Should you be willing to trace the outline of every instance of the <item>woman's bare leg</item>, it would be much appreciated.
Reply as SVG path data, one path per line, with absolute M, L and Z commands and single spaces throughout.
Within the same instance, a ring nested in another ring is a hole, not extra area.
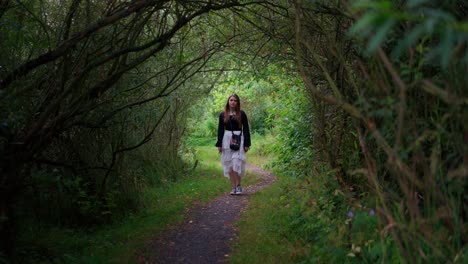
M 235 173 L 232 169 L 229 173 L 230 180 L 231 182 L 232 188 L 236 188 L 237 186 L 237 173 Z
M 240 185 L 241 185 L 241 178 L 239 174 L 237 172 L 236 175 L 236 187 Z

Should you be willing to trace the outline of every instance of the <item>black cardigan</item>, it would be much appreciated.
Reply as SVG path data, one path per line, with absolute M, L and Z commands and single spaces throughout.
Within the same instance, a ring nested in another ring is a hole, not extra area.
M 224 112 L 225 111 L 221 112 L 219 116 L 218 133 L 218 138 L 215 146 L 217 147 L 221 147 L 222 145 L 222 141 L 224 136 L 225 130 L 234 131 L 240 131 L 241 129 L 236 121 L 232 122 L 228 122 L 228 124 L 224 125 Z M 242 132 L 242 133 L 244 137 L 244 146 L 246 147 L 250 147 L 251 145 L 250 133 L 247 115 L 246 114 L 245 112 L 241 110 Z

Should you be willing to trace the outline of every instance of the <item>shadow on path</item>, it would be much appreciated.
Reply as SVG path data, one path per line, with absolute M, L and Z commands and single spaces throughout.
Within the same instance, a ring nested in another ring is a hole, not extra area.
M 139 257 L 138 262 L 145 263 L 227 263 L 230 251 L 230 245 L 232 241 L 237 239 L 237 235 L 234 229 L 233 225 L 240 215 L 247 207 L 250 195 L 274 183 L 276 179 L 271 173 L 254 166 L 247 165 L 248 170 L 253 171 L 262 175 L 262 177 L 257 184 L 250 186 L 244 188 L 242 195 L 231 195 L 227 192 L 209 202 L 193 206 L 188 211 L 182 223 L 171 228 L 149 242 L 146 250 L 149 254 L 148 258 Z

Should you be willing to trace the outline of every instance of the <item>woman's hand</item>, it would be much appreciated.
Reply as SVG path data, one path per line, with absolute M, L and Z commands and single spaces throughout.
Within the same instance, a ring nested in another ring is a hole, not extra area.
M 221 153 L 222 153 L 222 147 L 218 147 L 218 152 Z
M 248 152 L 249 148 L 250 147 L 244 147 L 244 152 Z

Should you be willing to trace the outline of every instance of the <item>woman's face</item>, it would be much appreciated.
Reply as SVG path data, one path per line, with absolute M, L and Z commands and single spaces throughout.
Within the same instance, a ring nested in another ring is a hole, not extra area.
M 238 103 L 237 99 L 233 96 L 232 95 L 229 99 L 229 107 L 233 109 L 236 108 L 236 107 Z

